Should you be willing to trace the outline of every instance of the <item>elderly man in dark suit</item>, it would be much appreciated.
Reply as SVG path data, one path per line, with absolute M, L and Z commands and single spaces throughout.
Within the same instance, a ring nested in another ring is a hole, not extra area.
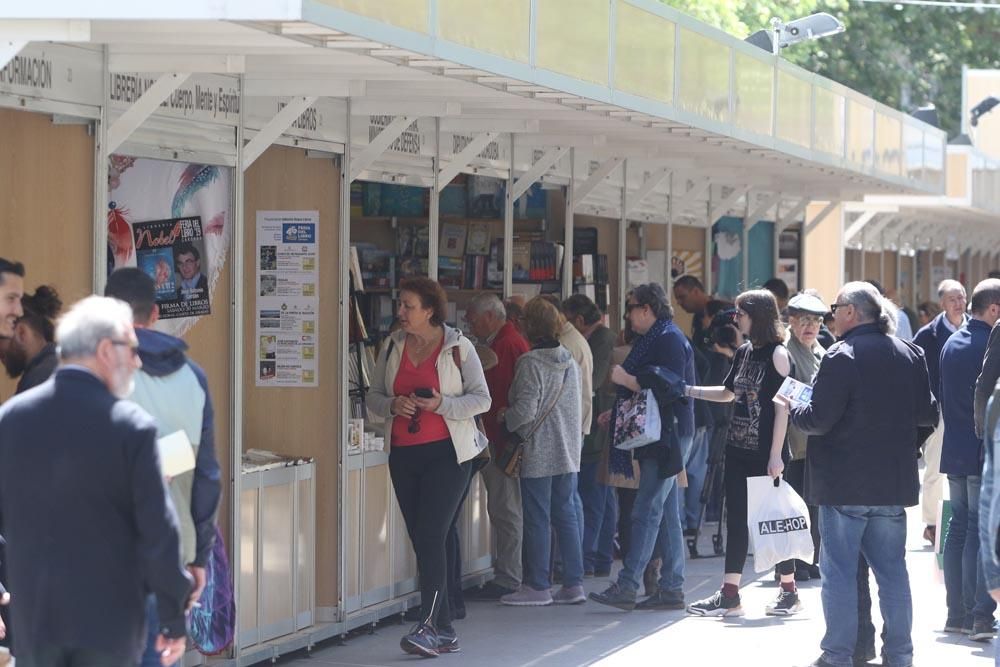
M 10 400 L 0 411 L 0 517 L 7 546 L 18 664 L 22 667 L 108 667 L 136 665 L 144 644 L 145 594 L 154 591 L 159 602 L 160 634 L 157 644 L 163 664 L 174 664 L 185 649 L 185 611 L 192 583 L 181 563 L 177 518 L 160 472 L 156 447 L 156 427 L 151 417 L 134 404 L 120 399 L 130 393 L 133 373 L 140 365 L 130 307 L 114 299 L 90 296 L 77 304 L 60 322 L 56 334 L 63 364 L 52 379 Z

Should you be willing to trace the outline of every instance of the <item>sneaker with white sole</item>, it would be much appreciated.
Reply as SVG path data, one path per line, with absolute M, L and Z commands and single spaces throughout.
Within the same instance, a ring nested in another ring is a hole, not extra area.
M 790 616 L 798 613 L 802 610 L 802 606 L 796 591 L 792 591 L 780 590 L 775 602 L 766 605 L 765 610 L 766 615 L 773 616 Z
M 738 617 L 744 614 L 741 604 L 741 600 L 739 594 L 732 597 L 725 596 L 720 589 L 712 597 L 695 602 L 687 607 L 687 612 L 692 615 L 707 616 Z
M 552 596 L 553 603 L 557 605 L 575 605 L 585 603 L 587 598 L 582 585 L 568 587 L 564 586 Z
M 505 605 L 512 606 L 547 606 L 553 604 L 553 599 L 549 590 L 536 590 L 526 585 L 522 584 L 518 590 L 513 593 L 505 595 L 500 598 L 500 602 Z

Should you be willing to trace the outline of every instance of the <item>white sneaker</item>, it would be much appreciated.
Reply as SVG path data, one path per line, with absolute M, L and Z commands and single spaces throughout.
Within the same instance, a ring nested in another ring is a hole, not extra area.
M 584 603 L 588 600 L 581 584 L 577 586 L 569 587 L 563 586 L 552 598 L 553 603 L 559 605 L 574 605 Z
M 553 604 L 553 599 L 549 590 L 538 591 L 524 584 L 523 583 L 516 592 L 502 596 L 499 601 L 504 605 L 513 606 L 547 606 Z

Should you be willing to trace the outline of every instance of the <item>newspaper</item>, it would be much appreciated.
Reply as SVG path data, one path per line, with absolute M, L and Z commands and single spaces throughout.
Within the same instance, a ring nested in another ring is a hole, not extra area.
M 812 395 L 813 390 L 811 386 L 795 379 L 789 376 L 784 381 L 778 390 L 776 396 L 781 396 L 787 399 L 795 407 L 801 407 L 809 405 Z

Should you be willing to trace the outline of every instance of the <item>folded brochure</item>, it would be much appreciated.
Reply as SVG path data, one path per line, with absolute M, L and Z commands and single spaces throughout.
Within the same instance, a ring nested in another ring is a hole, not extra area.
M 183 429 L 157 439 L 157 447 L 160 461 L 161 471 L 164 477 L 176 477 L 195 468 L 195 457 L 191 442 Z
M 809 404 L 811 400 L 813 390 L 811 386 L 795 379 L 789 376 L 784 381 L 778 390 L 777 394 L 786 398 L 790 401 L 793 406 L 805 406 Z

